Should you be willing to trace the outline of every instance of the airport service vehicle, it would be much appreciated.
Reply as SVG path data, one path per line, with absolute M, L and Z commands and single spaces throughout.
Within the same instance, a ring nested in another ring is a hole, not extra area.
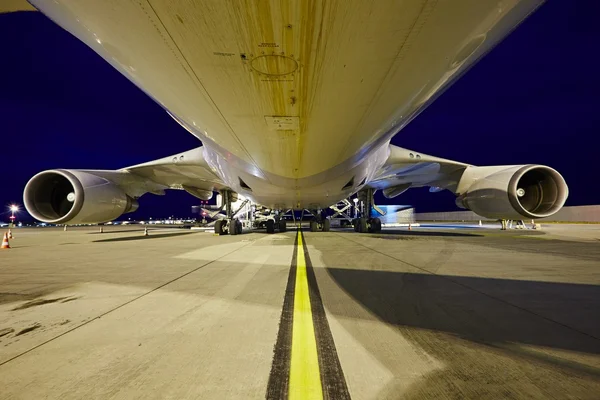
M 146 193 L 163 194 L 166 189 L 182 189 L 201 199 L 210 199 L 215 191 L 224 197 L 227 219 L 219 228 L 222 233 L 239 233 L 231 205 L 239 195 L 272 210 L 303 209 L 319 211 L 357 192 L 364 210 L 372 210 L 374 191 L 379 190 L 390 199 L 413 187 L 430 187 L 432 191 L 449 190 L 457 195 L 457 204 L 487 218 L 530 219 L 551 216 L 563 206 L 569 191 L 561 174 L 546 165 L 473 166 L 390 145 L 390 140 L 474 63 L 497 44 L 541 4 L 542 0 L 327 0 L 195 0 L 98 1 L 94 0 L 31 0 L 27 3 L 14 0 L 3 2 L 4 11 L 36 9 L 74 35 L 161 105 L 182 128 L 198 138 L 203 146 L 157 160 L 116 170 L 48 170 L 35 175 L 26 185 L 23 198 L 28 212 L 40 221 L 56 224 L 92 223 L 112 220 L 138 208 L 138 199 Z M 380 230 L 382 223 L 367 212 L 354 222 L 360 232 Z M 317 217 L 310 230 L 328 230 L 329 220 Z

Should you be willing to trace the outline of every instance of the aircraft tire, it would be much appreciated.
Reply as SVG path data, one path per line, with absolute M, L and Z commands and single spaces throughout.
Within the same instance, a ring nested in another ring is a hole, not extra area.
M 274 233 L 275 229 L 274 225 L 275 221 L 270 219 L 266 221 L 266 229 L 267 233 L 271 234 Z
M 224 221 L 220 220 L 217 220 L 214 225 L 215 233 L 216 234 L 221 235 L 223 234 L 222 225 Z
M 229 225 L 229 234 L 232 235 L 237 235 L 242 233 L 242 222 L 236 219 L 231 219 Z
M 322 231 L 325 232 L 329 232 L 331 227 L 331 221 L 328 219 L 324 219 L 323 222 L 323 226 Z
M 287 230 L 287 225 L 285 221 L 284 220 L 280 220 L 278 223 L 279 232 L 286 232 Z
M 367 219 L 362 217 L 358 219 L 358 225 L 357 223 L 358 228 L 358 232 L 362 233 L 366 233 L 368 232 L 367 225 Z
M 378 218 L 372 218 L 370 222 L 370 226 L 369 231 L 372 233 L 376 233 L 381 232 L 382 228 L 381 220 Z
M 310 221 L 310 231 L 313 232 L 317 232 L 318 230 L 318 224 L 317 222 L 313 220 L 314 221 Z
M 234 219 L 230 220 L 229 221 L 229 235 L 237 235 L 238 233 L 236 220 Z

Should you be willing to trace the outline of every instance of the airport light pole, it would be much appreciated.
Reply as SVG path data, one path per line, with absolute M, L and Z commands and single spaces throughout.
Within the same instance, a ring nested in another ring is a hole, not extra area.
M 19 211 L 19 209 L 18 205 L 12 204 L 9 208 L 11 212 L 11 218 L 10 216 L 11 223 L 11 227 L 14 227 L 15 218 L 15 213 Z

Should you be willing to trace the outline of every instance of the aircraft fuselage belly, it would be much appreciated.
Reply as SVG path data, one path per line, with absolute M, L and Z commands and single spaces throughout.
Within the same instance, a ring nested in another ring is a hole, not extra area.
M 85 0 L 31 0 L 33 5 L 85 43 L 166 109 L 182 126 L 201 140 L 219 160 L 225 160 L 228 172 L 221 178 L 243 194 L 245 189 L 239 184 L 239 173 L 245 174 L 244 182 L 253 189 L 250 195 L 274 205 L 277 201 L 288 206 L 333 203 L 347 192 L 340 189 L 354 176 L 357 190 L 362 176 L 372 175 L 385 161 L 381 150 L 391 138 L 476 60 L 498 42 L 543 1 L 539 0 L 403 0 L 266 0 L 262 1 L 210 0 L 185 1 L 181 0 L 107 1 Z

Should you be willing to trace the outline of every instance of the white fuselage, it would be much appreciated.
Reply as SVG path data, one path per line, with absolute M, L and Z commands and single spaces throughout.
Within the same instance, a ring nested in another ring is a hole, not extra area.
M 477 59 L 497 43 L 543 1 L 539 0 L 313 0 L 194 0 L 107 1 L 87 0 L 31 0 L 32 4 L 95 51 L 165 108 L 179 123 L 203 142 L 212 167 L 231 188 L 269 207 L 325 207 L 359 189 L 364 178 L 372 177 L 386 160 L 388 141 Z M 354 184 L 349 188 L 341 190 L 353 177 Z M 240 179 L 252 190 L 244 189 Z

